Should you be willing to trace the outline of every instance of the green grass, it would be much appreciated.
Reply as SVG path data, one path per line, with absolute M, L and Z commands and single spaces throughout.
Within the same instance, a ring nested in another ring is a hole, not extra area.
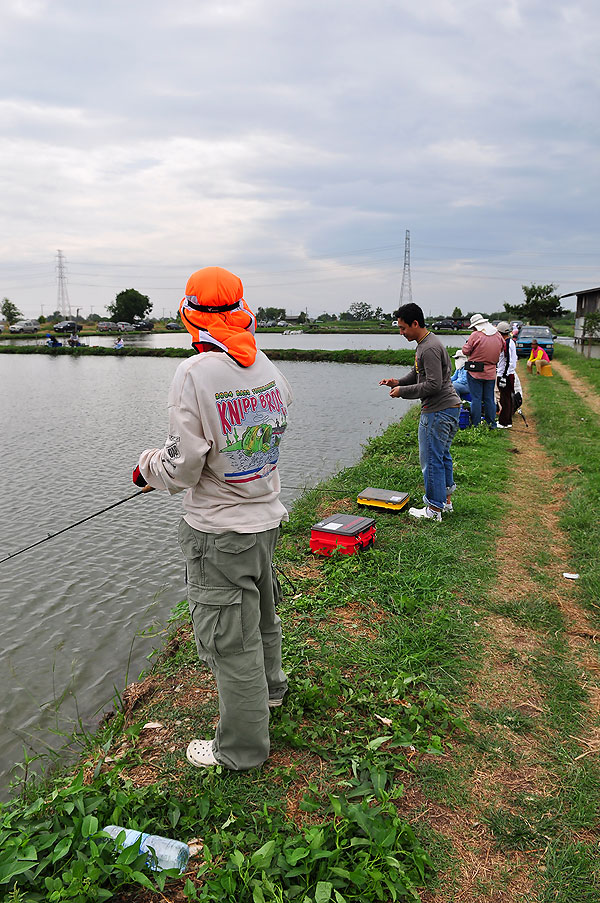
M 600 358 L 589 358 L 586 356 L 587 352 L 583 354 L 567 346 L 559 345 L 555 345 L 555 356 L 558 361 L 567 365 L 579 377 L 586 381 L 600 394 Z
M 45 899 L 34 889 L 79 863 L 73 887 L 96 876 L 100 900 L 128 880 L 132 887 L 145 873 L 137 862 L 112 871 L 104 843 L 91 829 L 111 821 L 181 836 L 200 834 L 207 839 L 208 863 L 201 867 L 203 886 L 195 880 L 186 888 L 190 899 L 256 900 L 263 899 L 335 900 L 418 899 L 416 887 L 434 879 L 431 860 L 420 838 L 397 816 L 394 802 L 402 793 L 402 775 L 414 771 L 414 751 L 436 757 L 463 728 L 455 708 L 477 663 L 478 641 L 468 600 L 480 594 L 493 575 L 492 547 L 502 507 L 492 490 L 507 481 L 508 465 L 503 436 L 479 431 L 461 431 L 454 446 L 459 487 L 454 518 L 439 526 L 412 521 L 403 513 L 374 510 L 378 530 L 376 546 L 364 554 L 319 559 L 317 571 L 307 549 L 310 528 L 337 493 L 352 500 L 365 485 L 400 488 L 418 500 L 422 492 L 414 411 L 367 445 L 363 459 L 299 500 L 283 530 L 276 562 L 286 575 L 295 567 L 293 599 L 288 588 L 281 612 L 285 630 L 284 665 L 290 676 L 289 702 L 271 718 L 273 764 L 241 775 L 217 768 L 205 773 L 181 765 L 181 750 L 188 736 L 209 733 L 217 704 L 177 708 L 176 696 L 146 708 L 129 728 L 124 756 L 100 775 L 101 757 L 91 762 L 97 776 L 82 788 L 69 775 L 24 788 L 21 796 L 2 809 L 6 852 L 0 855 L 0 887 L 22 889 L 28 900 Z M 170 726 L 176 753 L 165 752 L 158 766 L 158 785 L 138 791 L 127 781 L 126 771 L 146 761 L 140 728 L 146 719 L 159 720 Z M 172 681 L 193 666 L 200 675 L 191 641 L 173 640 L 156 663 L 156 676 Z M 95 748 L 110 756 L 122 746 L 124 722 L 118 713 L 95 738 Z M 70 787 L 84 813 L 74 829 L 68 813 L 55 804 Z M 288 818 L 289 793 L 297 796 L 313 827 L 299 828 Z M 71 831 L 72 839 L 66 854 L 55 861 L 43 838 L 53 832 L 57 843 Z M 356 628 L 340 626 L 336 612 L 356 605 Z M 57 885 L 53 900 L 78 899 Z M 471 534 L 473 516 L 486 528 Z M 43 824 L 33 817 L 32 804 L 44 814 Z M 312 566 L 305 577 L 300 574 L 307 561 Z M 370 513 L 353 501 L 354 511 Z M 257 852 L 267 843 L 269 854 Z M 87 814 L 97 821 L 82 823 Z
M 290 677 L 290 695 L 271 721 L 272 759 L 260 769 L 237 774 L 222 769 L 194 770 L 181 761 L 188 737 L 210 735 L 217 702 L 179 705 L 174 691 L 142 708 L 128 723 L 119 712 L 91 739 L 87 785 L 68 773 L 22 788 L 21 795 L 1 808 L 0 886 L 23 901 L 129 899 L 126 889 L 156 884 L 139 858 L 115 860 L 97 828 L 110 822 L 185 838 L 201 835 L 205 841 L 204 856 L 177 885 L 186 899 L 242 903 L 296 900 L 301 903 L 419 899 L 419 888 L 435 886 L 437 870 L 458 890 L 460 873 L 451 845 L 420 819 L 418 832 L 397 815 L 405 782 L 421 788 L 424 798 L 465 809 L 468 818 L 486 820 L 500 849 L 547 848 L 544 870 L 537 878 L 537 900 L 592 900 L 589 889 L 597 887 L 598 858 L 590 845 L 581 844 L 573 833 L 597 827 L 600 793 L 598 769 L 588 757 L 575 762 L 582 748 L 574 738 L 586 729 L 586 697 L 571 659 L 560 612 L 545 600 L 544 554 L 536 555 L 539 591 L 523 602 L 489 603 L 488 596 L 497 572 L 493 553 L 507 503 L 499 491 L 508 484 L 512 461 L 507 434 L 477 430 L 460 431 L 452 446 L 458 487 L 454 514 L 439 525 L 412 521 L 402 512 L 373 509 L 377 530 L 376 547 L 360 555 L 315 559 L 307 552 L 311 526 L 340 501 L 340 510 L 372 513 L 354 501 L 366 484 L 407 491 L 418 502 L 422 492 L 416 437 L 416 410 L 367 444 L 362 460 L 298 499 L 283 530 L 275 561 L 288 580 L 283 580 L 284 666 Z M 477 621 L 493 610 L 540 634 L 540 650 L 534 654 L 514 653 L 513 659 L 544 692 L 544 710 L 534 717 L 509 704 L 471 706 L 472 730 L 463 723 L 459 709 L 469 707 L 468 689 L 481 664 L 487 633 Z M 540 745 L 538 766 L 550 774 L 551 791 L 515 795 L 510 807 L 496 801 L 478 813 L 470 785 L 478 768 L 520 768 L 528 743 Z M 183 603 L 175 614 L 179 632 L 154 663 L 156 678 L 168 687 L 187 680 L 202 685 L 208 679 L 186 634 L 187 614 Z M 157 784 L 137 790 L 126 775 L 148 759 L 141 726 L 148 719 L 166 724 L 174 751 L 165 748 L 156 764 Z M 537 380 L 531 388 L 543 407 L 563 394 L 559 380 Z M 563 476 L 582 494 L 593 491 L 595 477 L 562 467 Z M 583 532 L 598 530 L 578 503 L 564 515 L 581 519 Z M 583 572 L 585 539 L 575 536 L 575 566 Z M 555 429 L 563 436 L 578 423 L 563 412 Z M 495 893 L 510 880 L 507 872 L 484 892 Z M 101 772 L 103 755 L 123 755 Z M 579 442 L 589 450 L 588 420 Z M 593 583 L 582 582 L 582 592 L 591 594 Z
M 558 478 L 568 492 L 566 504 L 561 517 L 561 525 L 566 532 L 574 552 L 573 562 L 565 570 L 581 573 L 578 583 L 582 603 L 590 608 L 597 619 L 600 608 L 600 557 L 598 551 L 600 540 L 600 519 L 597 514 L 600 498 L 600 422 L 598 417 L 572 390 L 569 384 L 556 375 L 550 380 L 529 379 L 524 387 L 528 404 L 532 405 L 537 419 L 541 441 L 556 464 Z M 587 361 L 568 349 L 562 349 L 570 352 L 565 362 L 579 373 L 590 373 L 589 381 L 600 389 L 600 361 Z

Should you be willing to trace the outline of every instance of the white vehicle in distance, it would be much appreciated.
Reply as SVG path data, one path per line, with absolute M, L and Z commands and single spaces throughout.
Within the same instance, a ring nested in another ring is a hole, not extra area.
M 40 329 L 40 325 L 38 321 L 34 320 L 21 320 L 10 326 L 10 333 L 35 333 Z
M 120 331 L 130 332 L 134 332 L 135 328 L 132 323 L 127 322 L 123 321 L 116 322 L 116 329 Z

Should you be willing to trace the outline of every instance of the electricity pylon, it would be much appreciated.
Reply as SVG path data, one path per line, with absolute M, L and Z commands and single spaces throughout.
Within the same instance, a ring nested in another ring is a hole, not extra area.
M 412 291 L 410 265 L 410 231 L 406 229 L 405 238 L 404 265 L 401 285 L 399 306 L 412 302 Z
M 62 250 L 57 250 L 57 262 L 56 266 L 57 272 L 58 289 L 57 300 L 57 308 L 61 313 L 64 318 L 71 318 L 71 310 L 67 287 L 66 270 L 64 256 Z

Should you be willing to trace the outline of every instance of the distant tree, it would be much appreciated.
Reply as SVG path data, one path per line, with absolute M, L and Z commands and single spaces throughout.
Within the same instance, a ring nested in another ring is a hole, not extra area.
M 21 312 L 9 299 L 5 297 L 0 310 L 4 319 L 9 326 L 13 324 L 24 317 Z
M 98 314 L 93 313 L 88 316 L 87 321 L 89 323 L 94 323 L 94 324 L 102 320 L 103 318 Z
M 330 322 L 338 320 L 337 315 L 333 314 L 325 313 L 321 313 L 316 319 L 320 322 Z
M 361 321 L 373 319 L 374 317 L 374 313 L 370 305 L 366 302 L 353 302 L 349 307 L 349 311 L 352 315 L 353 319 Z
M 453 311 L 452 314 L 452 318 L 455 319 L 461 319 L 463 318 L 463 314 L 460 307 L 456 306 Z
M 298 317 L 298 322 L 299 324 L 303 324 L 306 322 L 307 318 L 305 311 L 301 311 Z
M 149 298 L 132 288 L 117 293 L 114 303 L 107 305 L 107 309 L 113 321 L 119 321 L 132 322 L 134 318 L 138 318 L 143 319 L 152 308 L 152 303 Z
M 353 313 L 349 311 L 344 311 L 339 314 L 339 320 L 342 321 L 352 321 L 356 319 Z
M 40 315 L 39 315 L 37 319 L 40 324 L 44 324 L 46 321 L 46 317 L 42 314 Z
M 264 312 L 265 314 L 265 319 L 270 320 L 278 320 L 285 319 L 286 315 L 285 309 L 272 307 L 267 307 Z
M 508 319 L 522 319 L 533 324 L 545 324 L 550 320 L 561 316 L 565 312 L 560 303 L 560 299 L 556 292 L 557 286 L 553 284 L 541 285 L 521 285 L 525 296 L 525 301 L 519 305 L 504 304 L 505 313 Z
M 383 318 L 383 310 L 381 307 L 377 307 L 373 313 L 373 317 L 378 320 Z

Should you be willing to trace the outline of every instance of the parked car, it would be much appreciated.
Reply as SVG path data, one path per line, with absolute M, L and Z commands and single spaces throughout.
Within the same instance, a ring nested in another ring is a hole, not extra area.
M 11 325 L 9 329 L 10 333 L 36 333 L 40 328 L 40 324 L 35 320 L 21 320 Z
M 173 321 L 165 323 L 165 328 L 171 330 L 179 330 L 183 328 L 181 324 L 177 322 Z
M 120 331 L 131 332 L 135 331 L 135 327 L 132 323 L 124 321 L 120 321 L 116 323 L 116 329 Z
M 154 322 L 150 320 L 146 319 L 140 320 L 134 320 L 133 325 L 136 330 L 141 331 L 149 331 L 153 330 L 154 326 Z
M 69 333 L 73 333 L 78 332 L 82 330 L 82 325 L 72 320 L 68 320 L 66 321 L 62 321 L 54 325 L 53 328 L 55 332 Z
M 433 322 L 431 328 L 436 331 L 451 330 L 455 330 L 455 324 L 453 318 L 443 318 Z
M 539 346 L 545 350 L 551 360 L 552 359 L 554 350 L 554 340 L 552 331 L 549 327 L 539 326 L 523 326 L 520 330 L 516 343 L 517 357 L 530 357 L 532 339 L 536 338 Z
M 112 331 L 116 329 L 116 323 L 112 321 L 99 321 L 97 324 L 97 331 Z

